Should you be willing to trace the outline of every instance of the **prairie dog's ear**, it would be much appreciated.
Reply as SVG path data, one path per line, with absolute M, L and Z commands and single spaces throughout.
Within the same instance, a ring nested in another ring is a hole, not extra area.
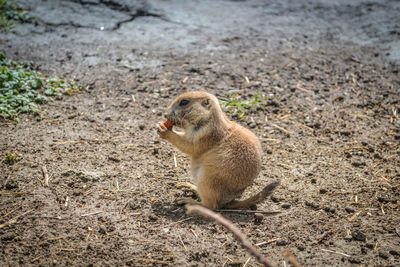
M 203 100 L 202 103 L 203 106 L 209 108 L 211 106 L 211 102 L 210 99 L 207 98 Z

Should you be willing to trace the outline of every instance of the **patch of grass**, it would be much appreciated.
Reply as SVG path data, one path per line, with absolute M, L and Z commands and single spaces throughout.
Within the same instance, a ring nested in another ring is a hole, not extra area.
M 246 110 L 260 105 L 264 102 L 263 101 L 260 97 L 260 95 L 257 91 L 251 100 L 241 100 L 241 96 L 237 94 L 233 96 L 229 95 L 227 95 L 228 100 L 221 100 L 219 101 L 221 105 L 223 105 L 227 107 L 229 112 L 231 113 L 236 112 L 237 116 L 242 119 L 246 117 Z
M 0 30 L 5 32 L 9 32 L 14 25 L 14 21 L 26 22 L 30 20 L 30 18 L 24 10 L 12 1 L 8 0 L 0 0 Z
M 14 155 L 9 152 L 6 152 L 3 159 L 3 162 L 7 164 L 12 165 L 18 161 L 22 159 L 22 156 L 18 154 L 16 154 Z
M 39 113 L 40 111 L 38 104 L 42 104 L 54 99 L 60 97 L 64 94 L 70 95 L 72 93 L 79 92 L 81 88 L 74 83 L 66 83 L 63 79 L 53 78 L 47 79 L 42 73 L 32 70 L 31 63 L 23 64 L 14 62 L 8 59 L 4 54 L 0 53 L 0 117 L 7 119 L 17 119 L 19 113 Z

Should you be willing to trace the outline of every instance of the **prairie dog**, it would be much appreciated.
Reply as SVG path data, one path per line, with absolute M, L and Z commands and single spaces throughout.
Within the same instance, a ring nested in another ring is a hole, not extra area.
M 169 105 L 164 116 L 176 126 L 180 127 L 184 132 L 177 132 L 172 128 L 167 128 L 162 122 L 156 127 L 160 137 L 168 141 L 191 158 L 191 171 L 202 205 L 210 209 L 231 208 L 247 208 L 260 202 L 273 191 L 280 182 L 274 182 L 268 185 L 259 193 L 243 201 L 235 201 L 253 181 L 259 174 L 261 167 L 261 158 L 262 152 L 261 145 L 258 139 L 251 131 L 228 119 L 221 109 L 217 98 L 213 95 L 204 91 L 192 91 L 180 95 Z

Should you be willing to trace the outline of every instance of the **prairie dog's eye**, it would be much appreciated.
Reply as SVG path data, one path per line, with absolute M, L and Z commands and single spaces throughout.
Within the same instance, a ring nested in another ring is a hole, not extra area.
M 182 99 L 179 103 L 180 106 L 184 106 L 188 104 L 190 101 L 186 99 Z

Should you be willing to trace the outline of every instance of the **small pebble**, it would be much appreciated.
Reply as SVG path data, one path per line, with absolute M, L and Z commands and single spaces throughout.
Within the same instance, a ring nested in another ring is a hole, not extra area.
M 349 206 L 345 208 L 346 212 L 350 213 L 354 213 L 355 211 L 353 207 L 352 207 Z
M 284 203 L 280 206 L 284 209 L 289 209 L 291 206 L 291 204 L 289 203 Z
M 254 216 L 254 223 L 257 224 L 261 224 L 262 221 L 264 217 L 264 215 L 260 213 L 255 213 Z
M 108 233 L 107 232 L 107 230 L 105 226 L 104 225 L 100 225 L 99 229 L 99 233 L 104 234 Z
M 390 254 L 394 256 L 399 256 L 400 254 L 398 251 L 394 250 L 390 250 L 389 253 Z
M 348 257 L 348 261 L 353 264 L 360 264 L 361 262 L 361 260 L 357 258 L 353 257 L 350 257 L 349 259 Z
M 149 220 L 152 221 L 157 221 L 158 219 L 158 217 L 154 215 L 152 215 L 152 214 L 148 216 Z
M 4 241 L 10 241 L 14 239 L 15 237 L 14 233 L 8 232 L 1 236 L 1 240 Z
M 114 156 L 109 156 L 108 159 L 115 162 L 119 162 L 122 160 L 118 157 Z
M 248 125 L 248 127 L 253 129 L 254 128 L 258 125 L 254 122 L 249 122 Z
M 381 251 L 380 250 L 378 254 L 379 256 L 380 257 L 384 259 L 388 259 L 389 257 L 389 255 L 385 252 Z
M 285 240 L 278 240 L 276 243 L 276 245 L 280 246 L 284 246 L 288 244 L 287 243 Z
M 354 238 L 350 235 L 346 235 L 344 239 L 347 241 L 350 241 Z
M 272 195 L 271 198 L 272 201 L 277 203 L 278 202 L 282 201 L 284 199 L 275 195 Z
M 355 161 L 351 163 L 353 164 L 352 165 L 355 167 L 359 167 L 366 166 L 366 163 L 364 162 L 359 161 Z
M 366 245 L 365 246 L 370 249 L 373 249 L 374 248 L 374 244 L 370 243 L 366 243 Z
M 354 240 L 361 241 L 365 242 L 366 241 L 366 237 L 365 234 L 364 234 L 357 230 L 352 231 L 352 234 L 351 234 Z

